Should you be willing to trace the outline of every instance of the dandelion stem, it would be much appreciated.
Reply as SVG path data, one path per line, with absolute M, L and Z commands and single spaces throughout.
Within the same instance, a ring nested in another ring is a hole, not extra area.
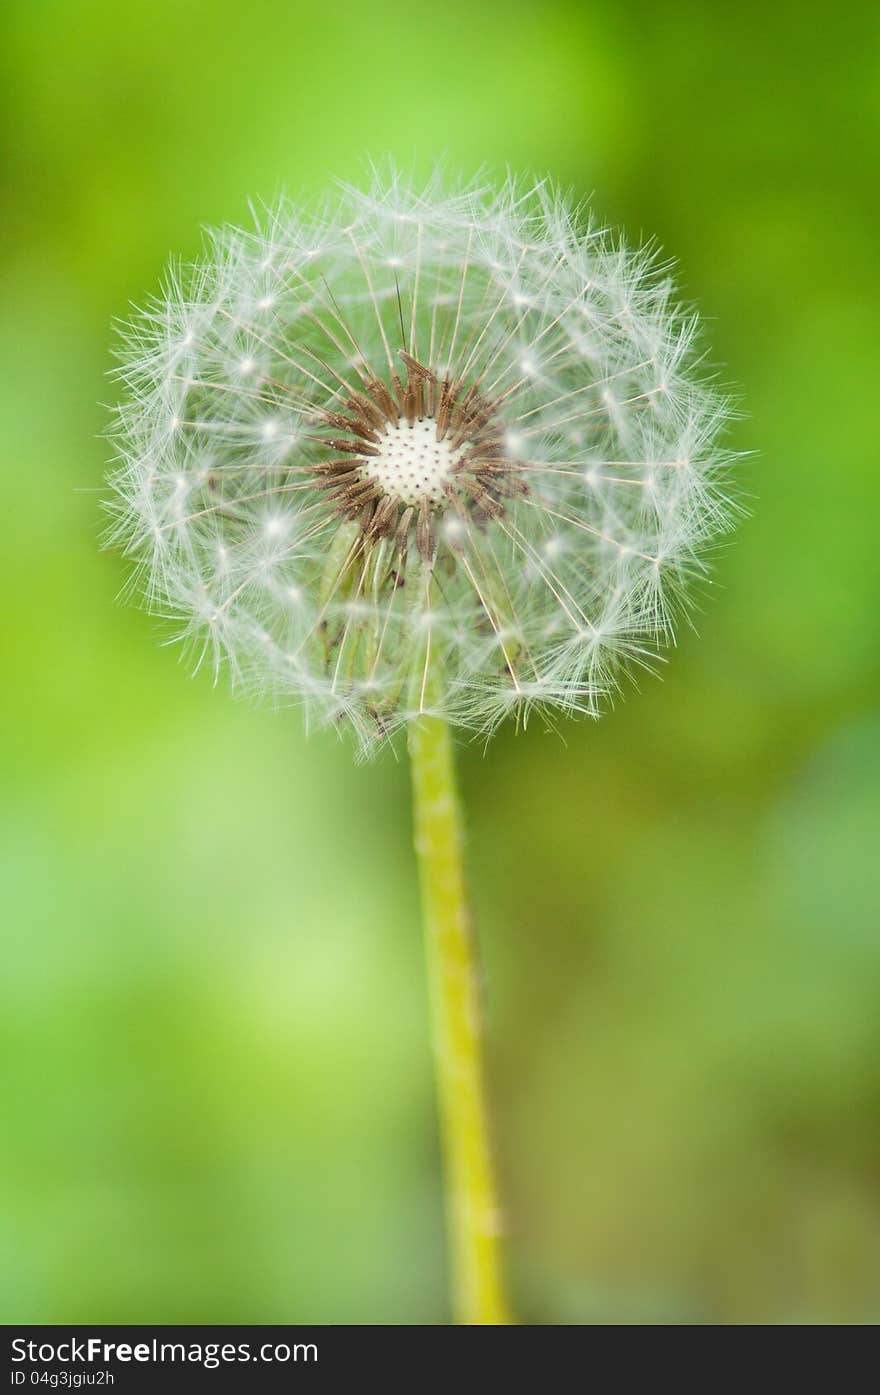
M 477 959 L 463 873 L 461 820 L 449 726 L 441 716 L 424 714 L 409 723 L 409 749 L 413 789 L 415 845 L 419 867 L 433 1017 L 434 1045 L 445 1168 L 447 1219 L 451 1252 L 451 1290 L 455 1320 L 469 1324 L 502 1324 L 512 1322 L 506 1303 L 501 1261 L 500 1212 L 492 1163 L 482 1055 L 483 1020 Z M 443 681 L 434 662 L 429 674 L 425 700 L 430 709 Z

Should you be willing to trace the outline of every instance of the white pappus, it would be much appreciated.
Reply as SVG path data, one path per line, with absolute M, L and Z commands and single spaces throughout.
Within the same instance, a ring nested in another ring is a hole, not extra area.
M 344 186 L 317 211 L 280 204 L 259 214 L 253 231 L 213 231 L 200 264 L 171 272 L 159 297 L 125 329 L 120 371 L 127 393 L 116 418 L 111 537 L 131 554 L 148 606 L 176 618 L 196 653 L 257 694 L 300 700 L 311 717 L 351 728 L 367 750 L 431 703 L 456 723 L 485 733 L 507 716 L 559 710 L 597 715 L 626 665 L 649 662 L 670 635 L 688 583 L 704 572 L 706 545 L 729 527 L 736 511 L 725 485 L 732 456 L 718 441 L 731 408 L 701 373 L 695 317 L 678 310 L 668 273 L 648 250 L 631 251 L 551 184 L 514 179 L 447 187 L 440 174 L 421 186 L 390 170 L 375 175 L 367 191 Z M 431 663 L 443 668 L 442 700 L 426 679 Z

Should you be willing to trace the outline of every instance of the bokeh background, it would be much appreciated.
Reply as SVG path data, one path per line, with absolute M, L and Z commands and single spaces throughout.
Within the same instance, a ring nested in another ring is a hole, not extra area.
M 438 1156 L 405 763 L 358 766 L 332 735 L 305 742 L 297 715 L 253 709 L 183 671 L 160 623 L 115 603 L 124 567 L 98 548 L 111 321 L 154 289 L 169 253 L 195 254 L 202 224 L 247 218 L 247 197 L 318 188 L 385 152 L 424 169 L 441 153 L 467 173 L 484 163 L 553 173 L 636 239 L 651 233 L 681 262 L 683 291 L 704 309 L 714 352 L 748 413 L 733 431 L 754 513 L 720 561 L 695 634 L 685 632 L 665 671 L 600 723 L 568 726 L 564 743 L 539 727 L 462 750 L 472 874 L 490 993 L 492 1077 L 517 1309 L 529 1323 L 867 1323 L 880 1317 L 880 575 L 877 419 L 878 11 L 868 6 L 469 2 L 306 5 L 275 0 L 5 0 L 0 15 L 3 210 L 0 226 L 3 915 L 2 1318 L 5 1322 L 447 1321 Z

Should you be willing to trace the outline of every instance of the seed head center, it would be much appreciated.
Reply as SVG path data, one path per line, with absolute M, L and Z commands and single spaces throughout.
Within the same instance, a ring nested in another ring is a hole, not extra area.
M 393 371 L 390 385 L 366 370 L 361 372 L 362 388 L 353 389 L 340 405 L 319 414 L 333 435 L 326 438 L 326 446 L 335 457 L 315 464 L 317 483 L 326 490 L 336 512 L 357 524 L 364 549 L 393 538 L 399 553 L 398 576 L 412 541 L 424 562 L 432 563 L 444 521 L 451 512 L 478 528 L 505 513 L 505 501 L 527 491 L 527 486 L 518 479 L 507 456 L 503 427 L 494 402 L 473 383 L 438 373 L 402 349 L 398 352 L 406 371 L 405 381 Z
M 455 464 L 468 443 L 454 447 L 448 439 L 437 440 L 437 423 L 431 418 L 416 419 L 410 424 L 404 417 L 395 424 L 389 423 L 376 447 L 378 454 L 366 457 L 362 465 L 362 474 L 374 481 L 386 496 L 404 505 L 419 506 L 424 499 L 430 505 L 441 505 L 445 502 L 444 486 L 452 476 Z

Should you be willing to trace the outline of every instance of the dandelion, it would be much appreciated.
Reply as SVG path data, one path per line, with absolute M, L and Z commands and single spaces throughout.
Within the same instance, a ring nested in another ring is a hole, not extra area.
M 629 667 L 649 664 L 670 638 L 689 583 L 704 576 L 707 545 L 730 526 L 734 513 L 724 485 L 731 456 L 717 444 L 730 407 L 700 373 L 696 318 L 678 309 L 669 275 L 648 250 L 631 251 L 547 182 L 445 188 L 439 176 L 419 187 L 390 170 L 311 213 L 283 204 L 257 215 L 254 229 L 213 232 L 202 263 L 170 272 L 163 293 L 125 333 L 120 374 L 128 390 L 117 421 L 112 536 L 133 557 L 148 605 L 175 618 L 190 652 L 252 693 L 301 702 L 309 720 L 352 733 L 361 752 L 374 751 L 406 727 L 413 767 L 417 845 L 435 990 L 435 1033 L 448 1164 L 457 1310 L 468 1321 L 504 1321 L 495 1191 L 488 1147 L 480 1056 L 478 995 L 462 874 L 449 725 L 488 735 L 506 717 L 599 712 Z

